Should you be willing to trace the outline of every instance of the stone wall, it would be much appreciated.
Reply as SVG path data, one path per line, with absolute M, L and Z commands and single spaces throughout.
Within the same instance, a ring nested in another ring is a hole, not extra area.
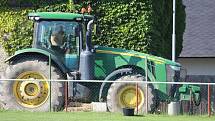
M 4 62 L 8 56 L 1 45 L 0 46 L 0 76 L 2 74 L 7 66 L 8 65 Z

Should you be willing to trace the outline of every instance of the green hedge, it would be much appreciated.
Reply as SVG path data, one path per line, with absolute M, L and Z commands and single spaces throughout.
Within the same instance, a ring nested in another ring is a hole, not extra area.
M 154 55 L 161 56 L 167 58 L 171 58 L 171 48 L 172 26 L 172 0 L 124 0 L 120 2 L 117 0 L 112 0 L 110 2 L 103 0 L 103 2 L 97 2 L 93 7 L 95 15 L 99 17 L 99 25 L 101 29 L 101 36 L 95 38 L 95 43 L 101 45 L 106 45 L 114 47 L 118 47 L 128 49 L 136 50 L 142 52 L 146 52 Z M 181 51 L 183 38 L 182 38 L 185 26 L 185 14 L 184 7 L 181 0 L 177 0 L 177 19 L 176 23 L 177 31 L 176 30 L 177 38 L 176 36 L 177 44 L 177 56 Z
M 172 57 L 171 56 L 172 18 L 172 0 L 117 0 L 101 0 L 103 1 L 92 0 L 93 15 L 97 16 L 98 20 L 97 24 L 100 29 L 98 36 L 94 36 L 94 43 L 98 45 L 102 45 L 122 48 L 140 51 L 168 58 Z M 30 46 L 32 39 L 32 22 L 27 21 L 26 14 L 31 11 L 52 11 L 75 12 L 80 11 L 81 6 L 87 6 L 88 2 L 87 1 L 79 2 L 79 5 L 73 5 L 73 3 L 66 3 L 61 0 L 58 0 L 59 3 L 54 3 L 47 6 L 45 3 L 52 0 L 43 0 L 47 2 L 45 2 L 42 7 L 33 6 L 32 8 L 13 9 L 9 8 L 0 8 L 0 37 L 6 33 L 11 33 L 11 36 L 8 41 L 1 41 L 6 50 L 9 54 L 13 54 L 15 50 L 23 48 Z M 177 0 L 177 19 L 176 23 L 177 45 L 177 56 L 180 52 L 182 47 L 182 38 L 185 26 L 185 18 L 184 7 L 181 0 Z M 24 1 L 26 0 L 19 0 Z M 36 0 L 29 0 L 34 1 Z
M 0 31 L 1 43 L 9 55 L 13 53 L 17 50 L 28 47 L 30 47 L 32 40 L 32 27 L 33 25 L 31 21 L 28 21 L 26 16 L 29 10 L 30 9 L 9 9 L 5 8 L 0 10 Z M 6 36 L 7 34 L 8 38 L 7 40 L 3 40 L 3 36 Z
M 0 42 L 3 47 L 8 54 L 11 55 L 16 51 L 21 49 L 31 47 L 31 45 L 33 38 L 32 39 L 33 33 L 33 22 L 29 20 L 28 21 L 27 15 L 29 12 L 42 11 L 50 11 L 60 12 L 58 11 L 67 12 L 75 12 L 75 8 L 70 4 L 53 4 L 55 5 L 44 6 L 46 7 L 34 8 L 27 8 L 21 7 L 23 8 L 12 8 L 10 7 L 0 8 Z M 5 36 L 8 36 L 8 39 L 4 40 Z

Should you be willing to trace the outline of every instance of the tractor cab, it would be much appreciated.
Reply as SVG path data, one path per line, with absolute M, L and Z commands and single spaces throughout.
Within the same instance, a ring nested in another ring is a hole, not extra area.
M 65 65 L 70 71 L 72 70 L 76 70 L 78 69 L 79 61 L 80 50 L 82 50 L 83 36 L 84 31 L 85 29 L 85 25 L 88 21 L 93 19 L 93 17 L 88 15 L 84 15 L 71 13 L 60 13 L 54 12 L 50 13 L 46 12 L 41 12 L 37 13 L 30 13 L 28 18 L 35 21 L 34 36 L 33 44 L 33 48 L 37 48 L 45 50 L 50 52 L 57 56 L 60 60 L 62 60 Z

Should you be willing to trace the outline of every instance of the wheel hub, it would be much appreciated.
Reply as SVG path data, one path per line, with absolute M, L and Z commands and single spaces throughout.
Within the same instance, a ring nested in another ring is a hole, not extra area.
M 38 107 L 39 106 L 46 102 L 47 99 L 49 94 L 49 86 L 47 81 L 44 81 L 46 78 L 41 74 L 37 72 L 32 71 L 28 71 L 21 74 L 16 78 L 19 79 L 29 79 L 29 81 L 15 81 L 13 85 L 13 92 L 16 98 L 17 102 L 21 105 L 25 107 L 32 108 Z M 34 79 L 41 79 L 41 81 L 34 81 Z
M 20 88 L 19 88 L 21 93 L 19 94 L 25 99 L 34 99 L 38 97 L 41 92 L 40 88 L 40 84 L 39 82 L 31 81 L 25 81 L 21 83 Z
M 144 95 L 142 91 L 138 88 L 137 93 L 136 90 L 135 86 L 127 86 L 125 87 L 124 87 L 119 91 L 118 96 L 118 101 L 121 107 L 128 107 L 135 108 L 137 105 L 138 103 L 138 107 L 142 106 L 144 102 Z M 138 99 L 138 101 L 136 100 Z M 138 98 L 137 97 L 138 95 Z

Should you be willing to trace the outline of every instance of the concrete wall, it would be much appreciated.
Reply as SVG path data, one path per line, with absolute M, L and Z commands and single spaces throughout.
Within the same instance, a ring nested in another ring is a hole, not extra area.
M 215 58 L 179 58 L 178 61 L 180 63 L 184 66 L 183 67 L 187 69 L 187 75 L 215 75 Z

